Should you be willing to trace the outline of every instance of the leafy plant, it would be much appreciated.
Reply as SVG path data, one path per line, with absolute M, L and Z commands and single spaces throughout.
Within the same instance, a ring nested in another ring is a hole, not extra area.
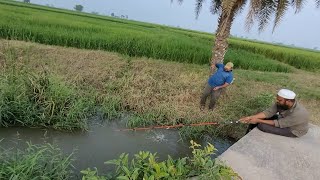
M 208 179 L 227 179 L 236 178 L 239 176 L 231 170 L 231 169 L 218 163 L 210 157 L 212 156 L 216 150 L 213 145 L 209 143 L 209 144 L 201 150 L 201 145 L 191 140 L 192 157 L 186 157 L 175 160 L 168 156 L 168 159 L 160 162 L 157 160 L 158 158 L 156 153 L 151 153 L 147 151 L 141 151 L 133 156 L 135 157 L 130 161 L 129 158 L 129 154 L 123 153 L 116 159 L 105 162 L 107 164 L 115 165 L 116 169 L 113 177 L 120 180 L 138 180 L 143 179 L 148 180 L 181 179 L 187 179 L 188 177 L 197 176 Z M 98 170 L 89 170 L 81 171 L 83 175 L 83 180 L 90 179 L 102 179 L 107 177 L 98 176 Z
M 107 178 L 103 176 L 99 176 L 96 168 L 93 170 L 92 170 L 89 168 L 85 170 L 82 170 L 81 172 L 84 176 L 83 175 L 82 180 L 106 180 Z

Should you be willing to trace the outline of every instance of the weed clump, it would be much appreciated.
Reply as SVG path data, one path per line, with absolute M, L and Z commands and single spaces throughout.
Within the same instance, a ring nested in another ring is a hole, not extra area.
M 22 125 L 23 126 L 36 126 L 53 127 L 57 129 L 66 129 L 70 130 L 77 129 L 87 129 L 87 123 L 86 119 L 94 105 L 94 101 L 78 93 L 76 89 L 65 84 L 58 78 L 49 75 L 49 73 L 45 70 L 40 73 L 34 73 L 27 67 L 26 63 L 18 59 L 14 50 L 10 49 L 6 52 L 3 71 L 0 74 L 0 126 Z
M 72 170 L 72 154 L 67 156 L 63 155 L 60 149 L 50 144 L 38 145 L 34 145 L 30 143 L 27 143 L 27 149 L 23 150 L 18 149 L 14 151 L 0 148 L 0 179 L 70 179 L 73 173 Z
M 124 153 L 117 159 L 107 161 L 105 164 L 110 164 L 116 166 L 116 171 L 106 176 L 99 175 L 97 169 L 94 170 L 88 169 L 81 171 L 83 175 L 83 179 L 130 179 L 134 180 L 143 179 L 158 179 L 156 180 L 165 179 L 186 179 L 190 177 L 197 176 L 201 179 L 238 179 L 239 177 L 232 169 L 221 164 L 212 159 L 211 157 L 215 152 L 216 150 L 213 145 L 209 143 L 209 144 L 201 150 L 201 145 L 191 140 L 190 143 L 191 143 L 192 155 L 191 157 L 186 157 L 175 160 L 168 156 L 167 160 L 160 162 L 157 159 L 156 153 L 151 153 L 147 151 L 140 151 L 139 153 L 135 154 L 133 159 L 129 162 L 129 154 Z

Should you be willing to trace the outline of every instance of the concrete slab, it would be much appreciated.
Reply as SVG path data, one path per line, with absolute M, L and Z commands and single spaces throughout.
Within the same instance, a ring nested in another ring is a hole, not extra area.
M 310 128 L 308 132 L 305 136 L 298 138 L 289 138 L 262 132 L 256 128 L 237 142 L 221 155 L 218 158 L 240 175 L 245 180 L 320 180 L 320 127 L 310 124 Z

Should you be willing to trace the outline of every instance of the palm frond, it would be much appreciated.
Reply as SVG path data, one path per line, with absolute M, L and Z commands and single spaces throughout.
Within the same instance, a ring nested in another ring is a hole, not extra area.
M 292 3 L 292 5 L 295 9 L 295 13 L 296 13 L 300 12 L 304 4 L 305 0 L 292 0 L 291 5 Z
M 277 9 L 276 11 L 274 24 L 272 32 L 273 30 L 273 33 L 275 29 L 277 25 L 278 25 L 285 13 L 285 12 L 287 9 L 289 5 L 289 4 L 288 0 L 278 0 L 277 5 Z
M 260 11 L 262 8 L 262 4 L 263 0 L 251 0 L 248 14 L 247 15 L 245 26 L 248 32 L 251 29 L 254 23 L 256 16 L 257 18 Z
M 235 14 L 237 14 L 241 13 L 244 8 L 246 3 L 247 3 L 247 0 L 238 0 L 237 4 L 235 4 L 235 12 L 236 10 Z
M 204 0 L 196 0 L 196 8 L 195 6 L 196 20 L 198 18 L 202 7 L 202 4 L 206 1 Z
M 211 5 L 210 10 L 212 14 L 220 14 L 221 12 L 221 5 L 222 1 L 221 3 L 222 0 L 211 0 Z
M 224 0 L 226 1 L 222 1 L 222 11 L 223 11 L 228 15 L 233 14 L 235 15 L 240 12 L 246 3 L 247 0 Z
M 260 9 L 258 13 L 257 20 L 258 18 L 258 31 L 261 32 L 265 29 L 266 25 L 271 21 L 271 17 L 276 13 L 277 7 L 273 0 L 264 0 L 261 5 Z

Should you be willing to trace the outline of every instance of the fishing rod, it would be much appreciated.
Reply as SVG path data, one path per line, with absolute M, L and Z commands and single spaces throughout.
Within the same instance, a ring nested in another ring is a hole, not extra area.
M 182 123 L 175 125 L 171 125 L 155 126 L 143 127 L 131 128 L 121 129 L 117 129 L 117 131 L 136 131 L 143 130 L 160 129 L 168 129 L 184 127 L 191 126 L 200 126 L 213 125 L 230 124 L 235 124 L 240 123 L 240 120 L 236 120 L 238 121 L 222 122 L 206 122 L 190 124 L 182 124 Z

